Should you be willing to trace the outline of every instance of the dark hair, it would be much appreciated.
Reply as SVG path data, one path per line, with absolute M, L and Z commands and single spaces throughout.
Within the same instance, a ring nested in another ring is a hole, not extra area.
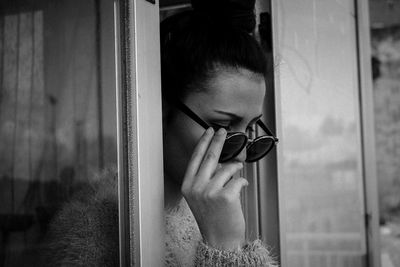
M 257 42 L 248 32 L 230 23 L 224 17 L 220 18 L 192 11 L 187 11 L 168 18 L 161 23 L 161 65 L 163 98 L 170 103 L 180 98 L 184 98 L 189 91 L 194 90 L 204 90 L 206 82 L 217 72 L 219 67 L 237 68 L 235 69 L 243 68 L 265 76 L 267 64 L 264 52 Z

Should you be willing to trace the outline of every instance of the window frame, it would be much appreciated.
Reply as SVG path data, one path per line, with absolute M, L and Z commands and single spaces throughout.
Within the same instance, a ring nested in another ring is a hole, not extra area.
M 358 68 L 359 112 L 361 141 L 361 153 L 364 202 L 366 235 L 366 243 L 367 249 L 366 262 L 367 266 L 381 267 L 380 256 L 379 225 L 378 194 L 377 189 L 375 142 L 373 101 L 372 72 L 371 64 L 369 9 L 369 5 L 367 1 L 359 0 L 354 0 L 356 14 L 355 18 L 356 28 L 356 52 Z M 283 159 L 282 150 L 278 145 L 277 152 L 277 164 L 278 186 L 277 191 L 278 197 L 278 201 L 277 205 L 279 217 L 279 229 L 280 237 L 279 241 L 280 247 L 280 263 L 282 267 L 288 266 L 286 254 L 287 248 L 285 240 L 285 232 L 286 216 L 284 210 L 285 204 L 283 187 L 281 182 L 284 177 L 279 176 L 282 166 L 280 163 Z M 279 0 L 271 0 L 271 7 L 272 27 L 274 58 L 279 58 L 279 49 L 280 45 L 278 40 L 279 22 L 278 18 L 279 14 L 278 3 Z M 276 119 L 276 127 L 277 137 L 281 136 L 282 128 L 282 117 L 280 105 L 280 94 L 279 71 L 275 71 L 274 78 Z
M 118 153 L 120 232 L 120 266 L 155 266 L 162 265 L 164 254 L 163 198 L 162 127 L 159 36 L 159 3 L 152 4 L 144 0 L 114 0 L 116 53 L 118 124 Z M 361 0 L 355 0 L 357 14 L 356 18 L 358 70 L 360 97 L 360 109 L 362 148 L 362 154 L 367 233 L 368 266 L 380 266 L 379 248 L 379 217 L 378 206 L 373 115 L 373 99 L 370 56 L 369 21 L 368 3 Z M 247 174 L 255 174 L 256 186 L 248 189 L 247 195 L 256 195 L 247 204 L 256 206 L 246 211 L 246 218 L 257 218 L 251 226 L 254 230 L 247 234 L 258 236 L 274 247 L 274 251 L 279 259 L 281 266 L 287 266 L 285 235 L 285 210 L 281 207 L 285 206 L 284 195 L 281 178 L 282 150 L 278 144 L 277 149 L 255 166 L 248 168 Z M 279 73 L 275 71 L 273 79 L 274 95 L 266 100 L 265 111 L 267 122 L 279 138 L 282 131 L 281 119 Z M 279 28 L 278 19 L 278 0 L 270 0 L 269 7 L 271 17 L 273 56 L 277 55 L 279 48 L 277 33 Z M 152 124 L 146 123 L 150 118 L 150 113 Z M 269 179 L 259 179 L 266 176 Z M 150 210 L 148 203 L 152 205 Z
M 378 204 L 378 189 L 376 165 L 375 136 L 374 110 L 373 97 L 371 54 L 370 24 L 369 15 L 369 1 L 355 0 L 357 14 L 356 18 L 358 58 L 359 78 L 361 133 L 363 167 L 364 187 L 366 236 L 367 244 L 367 264 L 371 267 L 381 267 L 380 248 L 379 211 Z
M 120 243 L 120 266 L 162 266 L 164 258 L 164 217 L 162 139 L 161 85 L 159 37 L 159 10 L 158 3 L 154 4 L 144 0 L 114 0 L 116 55 L 118 152 L 119 229 Z

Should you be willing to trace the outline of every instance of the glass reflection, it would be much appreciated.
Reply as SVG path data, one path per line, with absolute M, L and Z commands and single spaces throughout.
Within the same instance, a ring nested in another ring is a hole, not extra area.
M 0 233 L 1 240 L 0 266 L 32 266 L 36 255 L 45 250 L 47 245 L 42 239 L 46 233 L 50 221 L 64 203 L 68 201 L 74 193 L 87 187 L 90 178 L 101 169 L 115 167 L 117 159 L 116 144 L 114 69 L 113 52 L 113 29 L 112 6 L 105 9 L 106 1 L 50 1 L 40 0 L 16 4 L 12 1 L 3 2 L 0 14 L 0 77 L 1 87 L 0 110 Z M 99 42 L 105 34 L 110 41 Z
M 356 36 L 354 9 L 354 1 L 309 1 L 279 1 L 280 24 L 279 41 L 281 48 L 279 67 L 282 112 L 283 182 L 285 194 L 287 226 L 286 242 L 289 266 L 364 266 L 363 259 L 366 253 L 365 228 L 363 224 L 363 197 L 361 163 L 360 125 L 358 99 Z

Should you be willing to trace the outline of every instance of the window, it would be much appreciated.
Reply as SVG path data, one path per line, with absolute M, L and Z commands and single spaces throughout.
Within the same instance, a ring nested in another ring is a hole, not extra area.
M 160 84 L 159 21 L 175 12 L 190 8 L 189 1 L 179 0 L 162 1 L 130 0 L 66 0 L 14 1 L 8 0 L 1 4 L 0 21 L 0 233 L 1 240 L 0 266 L 27 266 L 36 253 L 46 249 L 47 243 L 41 243 L 51 221 L 63 205 L 78 191 L 88 189 L 89 179 L 106 167 L 118 172 L 120 266 L 162 266 L 164 255 L 164 224 L 161 91 Z M 369 146 L 373 137 L 368 116 L 372 99 L 365 74 L 369 69 L 363 58 L 365 34 L 365 4 L 360 1 L 267 1 L 257 0 L 256 4 L 257 28 L 255 35 L 262 42 L 271 64 L 271 80 L 266 97 L 264 119 L 281 140 L 277 149 L 257 164 L 249 165 L 243 173 L 252 182 L 243 195 L 243 204 L 248 228 L 247 235 L 250 239 L 261 237 L 279 258 L 282 266 L 373 266 L 376 262 L 376 216 L 374 163 Z
M 376 161 L 377 165 L 377 185 L 379 209 L 380 245 L 380 260 L 382 266 L 396 266 L 400 265 L 399 231 L 400 227 L 399 221 L 400 215 L 400 178 L 399 180 L 400 166 L 399 164 L 400 156 L 399 150 L 400 146 L 400 108 L 399 66 L 400 62 L 399 58 L 400 52 L 400 2 L 376 1 L 369 1 L 370 8 L 371 32 L 371 53 L 373 72 L 373 100 L 374 108 L 373 113 L 375 136 Z
M 371 92 L 365 81 L 369 78 L 369 71 L 363 63 L 365 36 L 365 6 L 359 1 L 280 1 L 273 4 L 272 12 L 274 27 L 274 55 L 276 70 L 276 84 L 278 115 L 278 135 L 281 139 L 278 156 L 279 208 L 281 232 L 281 254 L 283 266 L 374 266 L 373 253 L 369 249 L 374 247 L 373 238 L 376 238 L 376 230 L 372 226 L 371 209 L 371 186 L 375 178 L 369 150 L 371 129 L 366 118 L 371 105 L 365 105 Z
M 0 151 L 1 155 L 0 172 L 0 235 L 1 241 L 0 266 L 28 266 L 36 256 L 46 250 L 48 243 L 42 240 L 48 229 L 50 221 L 57 215 L 64 203 L 70 201 L 72 196 L 78 192 L 90 190 L 89 183 L 105 168 L 117 169 L 117 150 L 114 43 L 114 19 L 112 1 L 75 1 L 71 0 L 57 1 L 39 0 L 41 1 L 2 1 L 0 17 L 0 86 L 1 90 L 0 133 L 1 138 Z

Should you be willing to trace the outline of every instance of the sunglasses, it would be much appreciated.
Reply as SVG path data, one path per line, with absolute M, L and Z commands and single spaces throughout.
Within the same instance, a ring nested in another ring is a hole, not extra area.
M 279 139 L 275 137 L 265 124 L 261 120 L 257 120 L 257 124 L 267 133 L 252 140 L 249 139 L 246 133 L 240 132 L 228 132 L 222 150 L 219 160 L 220 163 L 226 162 L 234 158 L 246 147 L 247 156 L 246 158 L 246 162 L 253 162 L 257 161 L 267 155 L 276 144 L 278 143 Z M 210 126 L 184 104 L 178 100 L 177 106 L 182 112 L 195 121 L 205 129 L 208 129 Z

